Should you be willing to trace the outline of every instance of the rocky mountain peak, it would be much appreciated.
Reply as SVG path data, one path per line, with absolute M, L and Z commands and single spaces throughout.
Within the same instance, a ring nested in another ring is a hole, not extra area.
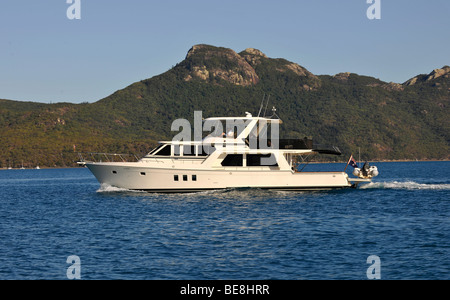
M 443 68 L 433 70 L 432 72 L 427 75 L 419 75 L 412 78 L 405 82 L 404 85 L 409 86 L 414 85 L 419 82 L 429 82 L 436 79 L 440 77 L 450 78 L 450 66 L 445 65 L 447 66 L 441 67 Z
M 244 58 L 231 49 L 201 44 L 193 46 L 189 51 L 186 57 L 185 64 L 190 73 L 183 79 L 186 81 L 190 81 L 195 79 L 199 79 L 203 81 L 212 82 L 220 85 L 221 80 L 237 85 L 246 86 L 257 84 L 259 82 L 259 78 L 254 69 Z
M 246 53 L 254 55 L 256 56 L 260 56 L 266 58 L 268 58 L 263 52 L 257 49 L 252 48 L 248 48 L 244 50 L 246 51 L 244 52 L 248 52 Z
M 450 74 L 450 67 L 448 66 L 444 66 L 444 67 L 440 69 L 436 69 L 432 71 L 429 75 L 427 79 L 427 81 L 435 79 L 442 76 L 446 76 L 448 79 L 449 72 Z
M 261 51 L 257 49 L 252 48 L 248 48 L 238 54 L 242 57 L 252 66 L 255 67 L 261 64 L 262 59 L 268 59 L 268 57 Z

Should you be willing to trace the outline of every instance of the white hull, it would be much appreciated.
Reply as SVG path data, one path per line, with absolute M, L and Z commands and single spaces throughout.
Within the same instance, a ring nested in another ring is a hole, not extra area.
M 352 186 L 345 172 L 294 172 L 290 170 L 273 170 L 261 168 L 257 170 L 232 168 L 225 168 L 221 170 L 181 169 L 155 168 L 147 167 L 142 163 L 86 163 L 88 167 L 100 183 L 131 190 L 140 190 L 152 192 L 189 192 L 233 188 L 255 188 L 285 190 L 325 190 L 347 188 Z

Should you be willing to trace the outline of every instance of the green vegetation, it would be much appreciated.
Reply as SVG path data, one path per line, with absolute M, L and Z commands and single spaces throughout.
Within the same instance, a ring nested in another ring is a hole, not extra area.
M 303 68 L 284 59 L 271 59 L 246 50 L 238 54 L 229 49 L 203 45 L 198 47 L 187 58 L 165 73 L 133 84 L 95 103 L 72 104 L 68 103 L 47 104 L 0 100 L 0 168 L 20 167 L 23 160 L 25 167 L 45 166 L 50 167 L 74 166 L 77 159 L 77 152 L 100 152 L 144 154 L 160 140 L 170 140 L 175 133 L 170 131 L 171 123 L 178 118 L 193 119 L 194 110 L 202 110 L 203 117 L 222 116 L 243 116 L 246 110 L 257 114 L 264 94 L 270 95 L 269 114 L 272 106 L 276 106 L 278 114 L 284 122 L 281 128 L 282 137 L 302 138 L 306 136 L 313 136 L 316 143 L 338 145 L 344 154 L 340 161 L 346 160 L 351 153 L 356 154 L 360 146 L 364 159 L 376 160 L 415 159 L 449 159 L 450 130 L 449 111 L 450 87 L 448 73 L 436 78 L 420 74 L 414 84 L 389 84 L 374 78 L 346 73 L 333 76 L 315 76 Z M 198 69 L 209 76 L 198 76 Z M 241 82 L 227 78 L 242 78 Z

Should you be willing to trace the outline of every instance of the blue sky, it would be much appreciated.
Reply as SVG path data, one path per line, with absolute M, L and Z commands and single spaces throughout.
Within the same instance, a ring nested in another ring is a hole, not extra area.
M 250 47 L 259 49 L 271 58 L 281 57 L 300 64 L 315 74 L 333 75 L 340 72 L 351 72 L 378 78 L 384 81 L 401 83 L 418 74 L 427 73 L 450 63 L 450 0 L 381 0 L 381 20 L 369 20 L 365 14 L 370 5 L 364 0 L 281 0 L 274 1 L 258 0 L 192 0 L 188 1 L 174 0 L 155 1 L 151 0 L 81 0 L 81 20 L 68 20 L 66 12 L 70 5 L 64 0 L 0 0 L 0 98 L 16 100 L 44 102 L 95 102 L 134 82 L 163 73 L 185 58 L 187 52 L 193 45 L 202 43 L 230 48 L 238 52 Z

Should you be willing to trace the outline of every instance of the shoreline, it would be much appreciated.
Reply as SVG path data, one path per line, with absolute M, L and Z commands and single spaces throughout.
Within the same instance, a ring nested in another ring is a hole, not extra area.
M 367 162 L 372 163 L 384 163 L 389 162 L 387 163 L 393 162 L 391 163 L 404 162 L 450 162 L 450 160 L 445 159 L 447 160 L 367 160 Z M 46 167 L 44 166 L 39 169 L 31 168 L 23 168 L 25 169 L 18 168 L 14 168 L 10 169 L 6 168 L 0 168 L 0 171 L 17 170 L 40 170 L 61 169 L 74 169 L 83 168 L 85 167 L 77 166 L 53 167 Z M 311 161 L 307 163 L 310 164 L 346 164 L 346 162 L 335 162 L 315 161 Z

